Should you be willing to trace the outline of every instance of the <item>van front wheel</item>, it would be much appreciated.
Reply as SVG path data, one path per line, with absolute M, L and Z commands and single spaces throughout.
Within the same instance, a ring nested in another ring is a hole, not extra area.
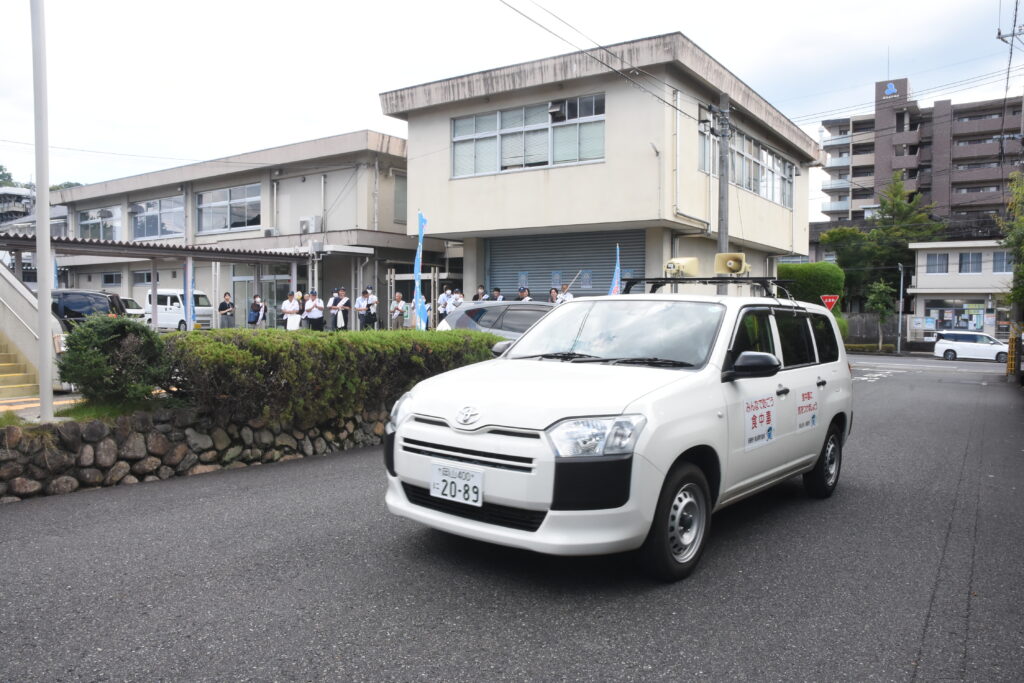
M 692 463 L 683 463 L 670 472 L 663 485 L 654 518 L 646 540 L 640 551 L 641 560 L 646 570 L 656 578 L 667 581 L 677 581 L 689 575 L 700 561 L 710 529 L 711 507 L 709 489 L 704 473 Z
M 187 330 L 187 326 L 185 321 L 180 321 L 177 327 L 178 331 L 185 331 Z

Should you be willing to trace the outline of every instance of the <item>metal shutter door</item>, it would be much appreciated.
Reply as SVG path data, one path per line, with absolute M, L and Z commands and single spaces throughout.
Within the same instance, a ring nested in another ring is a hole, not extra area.
M 606 295 L 609 289 L 615 265 L 615 245 L 619 244 L 622 277 L 642 277 L 645 271 L 645 231 L 641 229 L 621 232 L 596 232 L 490 238 L 486 242 L 488 292 L 492 287 L 499 287 L 507 298 L 514 298 L 521 282 L 520 274 L 526 273 L 525 280 L 533 298 L 546 301 L 547 290 L 572 281 L 579 271 L 584 271 L 571 288 L 572 293 L 579 296 Z M 590 275 L 590 288 L 585 288 L 587 270 Z M 467 282 L 466 288 L 476 286 Z

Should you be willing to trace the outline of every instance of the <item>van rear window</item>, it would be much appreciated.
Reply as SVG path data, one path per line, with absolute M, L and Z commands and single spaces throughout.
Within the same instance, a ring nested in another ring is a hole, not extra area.
M 828 363 L 838 361 L 839 357 L 839 353 L 838 342 L 830 320 L 825 315 L 811 315 L 811 325 L 818 353 L 818 361 L 821 363 Z

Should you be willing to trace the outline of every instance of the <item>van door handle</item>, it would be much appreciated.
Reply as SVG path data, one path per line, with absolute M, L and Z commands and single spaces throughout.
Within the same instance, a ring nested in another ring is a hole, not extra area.
M 817 384 L 818 387 L 822 387 L 826 386 L 827 382 L 826 380 L 819 378 L 816 384 Z
M 790 389 L 787 387 L 780 387 L 776 392 L 777 397 L 778 396 L 782 396 L 786 395 L 790 393 Z

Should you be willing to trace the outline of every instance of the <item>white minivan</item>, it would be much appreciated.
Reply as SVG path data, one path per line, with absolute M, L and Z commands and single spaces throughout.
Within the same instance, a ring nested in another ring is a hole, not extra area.
M 195 316 L 194 325 L 189 325 L 185 319 L 185 313 L 183 303 L 184 291 L 171 289 L 157 289 L 157 312 L 158 328 L 162 330 L 212 329 L 213 308 L 206 294 L 198 290 L 193 290 L 193 298 L 195 309 Z M 150 326 L 152 321 L 151 304 L 152 292 L 146 292 L 143 310 L 146 324 Z
M 708 538 L 712 512 L 799 474 L 810 496 L 830 497 L 839 479 L 843 446 L 852 425 L 851 372 L 834 318 L 823 306 L 765 297 L 646 294 L 578 299 L 555 308 L 516 341 L 500 342 L 495 348 L 500 357 L 435 376 L 416 385 L 395 403 L 385 435 L 386 501 L 389 511 L 444 531 L 484 541 L 556 555 L 591 555 L 637 550 L 653 575 L 670 580 L 683 578 L 696 566 Z
M 1009 348 L 1007 343 L 996 339 L 990 335 L 977 332 L 939 332 L 933 352 L 933 357 L 940 357 L 946 360 L 969 359 L 993 360 L 999 363 L 1007 363 Z

